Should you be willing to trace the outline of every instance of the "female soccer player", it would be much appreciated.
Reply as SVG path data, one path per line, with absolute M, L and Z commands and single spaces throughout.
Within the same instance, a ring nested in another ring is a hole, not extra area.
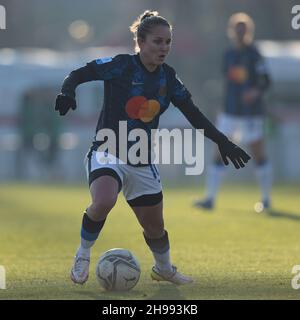
M 219 116 L 217 122 L 217 128 L 226 135 L 233 139 L 237 143 L 243 142 L 249 146 L 256 165 L 256 173 L 261 189 L 262 197 L 259 208 L 264 209 L 270 208 L 270 193 L 272 177 L 270 164 L 266 157 L 264 150 L 263 127 L 263 111 L 262 98 L 264 93 L 269 86 L 270 80 L 264 61 L 257 49 L 253 44 L 254 26 L 253 20 L 249 16 L 244 13 L 237 13 L 230 17 L 228 25 L 228 35 L 233 44 L 231 48 L 225 52 L 224 58 L 223 71 L 225 78 L 225 96 L 224 111 Z M 211 209 L 214 207 L 215 200 L 225 169 L 218 154 L 216 154 L 214 164 L 208 169 L 207 184 L 207 193 L 205 199 L 196 202 L 195 205 L 200 208 Z
M 167 230 L 164 229 L 162 191 L 158 170 L 151 162 L 134 164 L 120 156 L 121 151 L 117 148 L 112 154 L 110 159 L 121 159 L 115 162 L 101 160 L 99 149 L 105 142 L 99 138 L 99 132 L 103 129 L 112 129 L 119 141 L 119 121 L 126 121 L 129 131 L 135 129 L 142 129 L 149 135 L 150 130 L 157 128 L 160 115 L 165 111 L 171 102 L 178 107 L 195 128 L 203 128 L 206 136 L 215 142 L 218 146 L 224 162 L 228 165 L 227 156 L 237 169 L 243 166 L 250 158 L 244 151 L 231 142 L 210 123 L 194 104 L 188 91 L 176 75 L 174 69 L 164 63 L 170 50 L 172 37 L 172 28 L 168 21 L 153 11 L 145 11 L 130 27 L 136 42 L 136 55 L 121 54 L 111 58 L 105 58 L 94 60 L 82 68 L 72 71 L 64 81 L 61 92 L 57 97 L 55 109 L 59 111 L 60 115 L 65 115 L 70 108 L 76 109 L 75 90 L 78 85 L 85 82 L 96 80 L 104 80 L 104 103 L 96 129 L 96 137 L 87 156 L 87 170 L 92 202 L 83 215 L 80 246 L 76 254 L 73 267 L 71 271 L 71 279 L 76 283 L 82 284 L 88 279 L 90 256 L 90 250 L 104 225 L 107 216 L 116 203 L 119 191 L 123 188 L 124 195 L 143 229 L 143 234 L 146 242 L 153 254 L 155 261 L 151 274 L 152 279 L 159 281 L 167 281 L 177 284 L 184 284 L 192 282 L 191 278 L 180 273 L 170 260 L 170 248 Z

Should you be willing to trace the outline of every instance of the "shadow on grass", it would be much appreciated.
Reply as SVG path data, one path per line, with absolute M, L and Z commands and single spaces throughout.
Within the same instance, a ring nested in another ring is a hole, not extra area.
M 90 290 L 86 291 L 79 292 L 79 294 L 87 299 L 100 300 L 185 300 L 186 298 L 180 291 L 178 287 L 174 285 L 165 283 L 167 284 L 159 284 L 149 287 L 145 290 L 142 291 L 133 289 L 133 290 L 125 292 L 114 292 L 106 291 L 108 292 L 103 291 L 99 293 Z
M 292 213 L 280 211 L 275 210 L 271 209 L 269 210 L 267 210 L 264 212 L 266 216 L 268 216 L 272 218 L 282 218 L 291 220 L 300 222 L 300 214 L 296 213 Z
M 179 287 L 175 285 L 167 283 L 163 283 L 165 284 L 157 284 L 158 290 L 156 290 L 150 294 L 147 298 L 147 300 L 186 300 L 186 298 L 179 289 Z
M 259 274 L 255 273 L 245 275 L 239 274 L 239 276 L 233 274 L 225 277 L 215 278 L 213 275 L 202 282 L 201 286 L 192 286 L 183 290 L 189 295 L 185 296 L 180 287 L 166 283 L 148 286 L 142 290 L 133 290 L 126 292 L 98 292 L 90 290 L 76 293 L 78 299 L 79 295 L 83 299 L 100 301 L 137 300 L 145 301 L 158 300 L 185 300 L 189 299 L 206 300 L 232 300 L 258 300 L 299 299 L 299 292 L 291 288 L 290 278 L 284 276 L 269 274 Z
M 267 217 L 274 218 L 278 218 L 287 219 L 300 222 L 300 213 L 285 212 L 280 210 L 268 209 L 269 210 L 265 210 L 260 213 L 253 211 L 253 214 L 259 215 L 263 215 Z M 246 214 L 249 213 L 249 210 L 235 208 L 231 208 L 231 209 L 226 208 L 226 210 L 225 211 L 237 213 L 238 212 L 242 214 Z

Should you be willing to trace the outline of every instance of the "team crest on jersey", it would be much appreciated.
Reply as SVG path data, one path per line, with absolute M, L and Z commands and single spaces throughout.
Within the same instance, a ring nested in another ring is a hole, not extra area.
M 143 96 L 134 96 L 128 100 L 126 104 L 125 109 L 128 115 L 131 119 L 139 119 L 144 122 L 151 122 L 158 113 L 159 113 L 160 109 L 160 104 L 157 100 L 153 99 L 147 99 Z
M 102 64 L 107 63 L 113 60 L 112 59 L 111 57 L 105 57 L 103 58 L 96 59 L 96 63 L 98 64 Z

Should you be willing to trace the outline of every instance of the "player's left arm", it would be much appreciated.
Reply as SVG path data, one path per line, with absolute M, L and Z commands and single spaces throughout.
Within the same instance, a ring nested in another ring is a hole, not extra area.
M 204 129 L 204 135 L 208 138 L 213 141 L 217 144 L 222 158 L 225 165 L 229 164 L 228 158 L 232 162 L 236 169 L 246 166 L 244 165 L 249 161 L 251 157 L 243 150 L 239 147 L 233 143 L 210 122 L 208 118 L 196 107 L 192 100 L 191 95 L 188 90 L 184 87 L 183 83 L 176 77 L 173 84 L 173 90 L 172 94 L 171 101 L 183 114 L 195 129 Z
M 204 135 L 208 138 L 213 141 L 217 144 L 222 158 L 225 165 L 229 164 L 228 158 L 232 162 L 236 169 L 246 166 L 244 165 L 249 161 L 251 157 L 242 149 L 236 145 L 232 142 L 212 124 L 209 120 L 194 104 L 191 98 L 189 99 L 177 105 L 177 106 L 194 128 L 199 129 L 204 129 Z

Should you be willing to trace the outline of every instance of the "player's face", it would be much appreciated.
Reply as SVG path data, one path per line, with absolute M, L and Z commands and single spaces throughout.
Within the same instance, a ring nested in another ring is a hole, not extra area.
M 146 39 L 139 41 L 140 53 L 148 64 L 156 66 L 163 64 L 170 50 L 172 38 L 172 36 L 170 28 L 166 26 L 155 26 L 151 31 L 151 33 L 147 34 Z
M 245 36 L 247 32 L 247 27 L 245 23 L 241 22 L 236 24 L 235 29 L 236 41 L 241 44 L 245 43 Z

